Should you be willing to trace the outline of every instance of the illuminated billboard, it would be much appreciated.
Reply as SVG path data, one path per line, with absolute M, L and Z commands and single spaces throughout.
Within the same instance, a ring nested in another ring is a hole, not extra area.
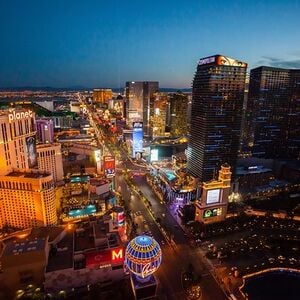
M 113 156 L 104 156 L 103 161 L 104 159 L 104 172 L 106 176 L 114 176 L 115 174 L 115 157 Z
M 35 136 L 31 136 L 26 138 L 26 142 L 27 154 L 28 164 L 29 168 L 33 168 L 37 167 L 37 157 L 36 144 L 36 140 Z
M 241 61 L 236 60 L 228 57 L 227 56 L 217 55 L 215 56 L 214 56 L 203 58 L 198 61 L 198 65 L 215 64 L 217 65 L 232 66 L 247 68 L 247 64 Z
M 125 218 L 124 211 L 117 213 L 117 219 L 118 227 L 123 226 L 125 222 Z
M 217 203 L 220 201 L 220 191 L 222 190 L 218 189 L 214 189 L 212 190 L 208 190 L 207 193 L 206 203 L 208 204 Z
M 95 150 L 94 153 L 96 162 L 100 162 L 101 160 L 101 150 L 99 149 L 97 150 Z
M 143 151 L 143 123 L 141 122 L 133 122 L 133 129 L 132 148 L 133 152 L 132 154 L 134 158 L 136 157 L 137 153 L 142 153 Z
M 219 216 L 222 214 L 222 208 L 220 207 L 218 208 L 208 209 L 204 210 L 203 214 L 203 218 L 207 218 Z
M 150 160 L 151 161 L 158 161 L 158 149 L 151 149 Z
M 217 65 L 233 66 L 246 68 L 247 66 L 247 64 L 243 62 L 237 60 L 224 56 L 220 56 L 222 55 L 218 56 L 217 57 Z
M 85 254 L 86 262 L 86 266 L 92 267 L 110 264 L 119 264 L 123 263 L 124 259 L 124 252 L 123 248 L 116 248 L 114 249 L 108 249 L 100 251 Z

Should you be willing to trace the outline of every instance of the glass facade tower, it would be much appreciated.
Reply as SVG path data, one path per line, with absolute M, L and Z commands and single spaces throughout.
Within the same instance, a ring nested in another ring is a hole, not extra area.
M 134 122 L 143 122 L 145 136 L 152 136 L 152 131 L 151 123 L 150 121 L 154 114 L 154 103 L 158 93 L 159 89 L 159 83 L 155 81 L 136 82 L 132 81 L 133 82 L 126 82 L 126 118 L 127 124 L 131 127 Z
M 188 160 L 187 168 L 189 173 L 194 176 L 199 178 L 201 182 L 211 180 L 216 176 L 218 170 L 222 164 L 227 163 L 234 169 L 238 152 L 241 127 L 241 123 L 247 64 L 243 62 L 220 55 L 208 57 L 199 60 L 193 83 L 191 111 L 190 136 L 187 154 Z
M 299 159 L 300 145 L 300 70 L 293 70 L 262 66 L 251 70 L 250 76 L 249 97 L 247 108 L 249 119 L 248 124 L 249 138 L 252 148 L 252 156 L 264 158 L 280 158 Z

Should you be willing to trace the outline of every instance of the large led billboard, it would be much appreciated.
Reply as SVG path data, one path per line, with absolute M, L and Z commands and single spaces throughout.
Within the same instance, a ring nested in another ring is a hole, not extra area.
M 106 176 L 114 176 L 115 174 L 115 157 L 113 156 L 104 156 L 103 161 L 104 159 L 104 164 L 103 162 L 104 168 L 104 172 Z
M 241 61 L 236 60 L 225 56 L 217 56 L 217 63 L 218 65 L 233 66 L 246 68 L 247 66 L 247 64 Z
M 133 122 L 133 134 L 132 143 L 133 147 L 132 148 L 133 152 L 132 154 L 134 158 L 136 157 L 137 153 L 142 153 L 143 151 L 143 123 L 141 122 Z
M 218 203 L 220 200 L 220 191 L 222 190 L 218 189 L 214 189 L 212 190 L 208 190 L 207 193 L 206 204 Z
M 26 138 L 26 142 L 27 154 L 28 164 L 29 168 L 35 168 L 37 165 L 37 157 L 36 144 L 36 140 L 35 136 L 31 136 Z
M 247 64 L 241 61 L 236 60 L 228 57 L 227 56 L 217 55 L 215 56 L 214 56 L 203 58 L 198 61 L 198 65 L 215 64 L 217 65 L 232 66 L 247 68 Z

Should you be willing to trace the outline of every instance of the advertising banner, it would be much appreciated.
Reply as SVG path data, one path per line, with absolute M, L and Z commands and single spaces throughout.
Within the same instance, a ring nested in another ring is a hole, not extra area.
M 206 202 L 207 204 L 218 203 L 220 199 L 220 189 L 214 189 L 212 190 L 208 190 L 207 193 L 207 198 Z
M 115 174 L 115 157 L 113 156 L 104 156 L 103 161 L 104 159 L 104 171 L 105 175 L 110 176 L 114 176 Z
M 28 164 L 29 168 L 33 168 L 37 167 L 37 159 L 36 142 L 36 138 L 35 136 L 31 136 L 26 138 L 26 142 L 27 154 Z
M 153 161 L 158 161 L 158 149 L 151 149 L 150 161 L 152 162 Z
M 141 122 L 133 122 L 133 143 L 132 141 L 133 149 L 133 158 L 135 158 L 137 154 L 138 153 L 142 153 L 143 151 L 143 123 Z

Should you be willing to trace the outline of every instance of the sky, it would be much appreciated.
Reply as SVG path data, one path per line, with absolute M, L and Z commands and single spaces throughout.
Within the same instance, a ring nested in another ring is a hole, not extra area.
M 204 0 L 138 0 L 117 1 L 113 0 L 0 0 L 0 87 L 32 86 L 37 87 L 49 86 L 54 87 L 105 87 L 116 88 L 123 87 L 126 81 L 141 81 L 152 80 L 159 81 L 161 87 L 186 88 L 191 86 L 197 62 L 200 58 L 216 54 L 221 54 L 247 62 L 250 68 L 262 65 L 293 68 L 300 68 L 300 0 L 234 0 L 230 1 Z

